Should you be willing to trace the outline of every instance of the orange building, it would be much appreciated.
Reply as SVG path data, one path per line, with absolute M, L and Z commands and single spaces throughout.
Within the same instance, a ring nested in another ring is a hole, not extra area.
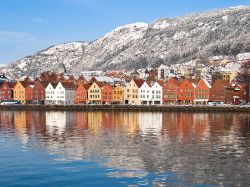
M 23 81 L 17 81 L 17 82 L 13 89 L 14 96 L 14 100 L 18 100 L 19 101 L 23 104 L 30 103 L 33 101 L 33 90 L 34 84 L 33 82 Z
M 101 96 L 102 104 L 110 104 L 112 101 L 112 91 L 113 91 L 110 85 L 108 84 L 107 84 L 102 87 L 102 91 Z
M 83 84 L 79 82 L 77 85 L 76 94 L 76 103 L 79 104 L 86 104 L 88 101 L 88 90 L 90 87 L 90 85 L 88 84 Z

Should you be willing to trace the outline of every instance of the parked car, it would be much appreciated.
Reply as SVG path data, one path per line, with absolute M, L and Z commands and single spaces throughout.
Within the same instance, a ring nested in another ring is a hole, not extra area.
M 20 101 L 14 100 L 9 100 L 7 101 L 2 101 L 0 105 L 14 105 L 21 104 Z

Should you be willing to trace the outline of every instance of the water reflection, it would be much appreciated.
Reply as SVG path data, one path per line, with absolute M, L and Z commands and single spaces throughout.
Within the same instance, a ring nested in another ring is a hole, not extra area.
M 140 185 L 150 185 L 178 186 L 190 184 L 231 185 L 246 186 L 250 184 L 250 139 L 249 118 L 249 114 L 221 113 L 179 113 L 175 112 L 163 113 L 147 113 L 133 112 L 129 113 L 119 112 L 53 112 L 31 111 L 6 112 L 0 111 L 0 139 L 4 136 L 17 136 L 21 143 L 27 147 L 41 149 L 49 155 L 58 155 L 52 159 L 55 161 L 70 162 L 75 161 L 93 161 L 110 169 L 105 175 L 118 178 L 125 178 L 129 177 L 141 179 L 135 184 Z

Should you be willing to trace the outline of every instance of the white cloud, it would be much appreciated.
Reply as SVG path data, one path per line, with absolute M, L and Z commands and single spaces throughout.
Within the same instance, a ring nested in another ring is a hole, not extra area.
M 36 39 L 32 34 L 23 32 L 19 32 L 5 31 L 1 31 L 0 29 L 0 42 L 17 43 L 21 43 L 29 41 L 34 41 Z

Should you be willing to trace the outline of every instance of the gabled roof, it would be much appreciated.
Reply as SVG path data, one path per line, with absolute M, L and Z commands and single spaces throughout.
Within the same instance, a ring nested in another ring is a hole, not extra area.
M 162 80 L 157 80 L 157 82 L 162 88 L 164 84 L 164 81 Z
M 35 82 L 27 81 L 20 81 L 20 82 L 24 88 L 25 88 L 31 85 L 35 85 Z
M 215 85 L 217 85 L 225 87 L 226 86 L 227 87 L 231 87 L 230 83 L 227 81 L 223 79 L 218 79 L 214 81 L 212 85 L 212 87 Z
M 46 89 L 47 88 L 49 84 L 55 89 L 58 84 L 59 83 L 51 82 L 47 85 Z
M 91 85 L 89 84 L 83 84 L 83 86 L 87 91 L 89 89 Z
M 204 81 L 204 82 L 208 88 L 211 88 L 211 84 L 205 79 L 201 79 L 200 81 Z
M 76 85 L 74 83 L 70 82 L 60 82 L 64 88 L 69 90 L 76 89 Z
M 6 82 L 10 88 L 14 88 L 17 82 Z
M 74 76 L 72 75 L 70 75 L 68 79 L 68 81 L 75 81 L 76 80 Z
M 40 81 L 40 82 L 44 89 L 45 88 L 48 86 L 49 82 L 45 81 Z
M 88 84 L 84 84 L 79 82 L 77 85 L 80 86 L 78 85 L 82 85 L 86 91 L 87 90 L 89 89 L 91 85 L 87 83 Z
M 77 80 L 79 82 L 84 81 L 82 82 L 87 82 L 86 78 L 82 75 L 80 75 Z
M 108 84 L 106 84 L 102 86 L 102 90 L 107 87 L 108 88 L 111 90 L 112 90 L 112 87 Z
M 100 89 L 101 88 L 105 85 L 103 82 L 101 82 L 95 81 L 91 84 L 96 83 Z
M 165 86 L 171 82 L 173 84 L 178 87 L 179 87 L 182 82 L 177 79 L 176 77 L 172 77 L 163 85 Z
M 142 85 L 143 85 L 144 81 L 143 79 L 133 79 L 133 80 L 139 89 Z

